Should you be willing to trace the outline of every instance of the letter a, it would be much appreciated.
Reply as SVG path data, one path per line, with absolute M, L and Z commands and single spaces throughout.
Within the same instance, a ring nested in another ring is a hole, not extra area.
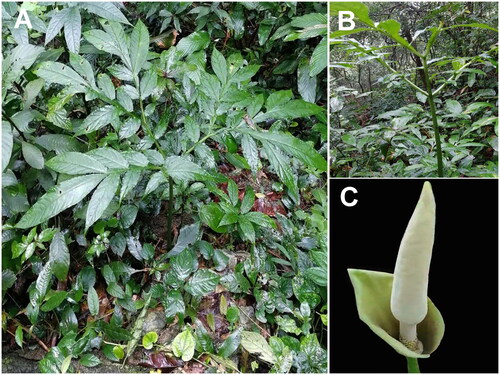
M 30 29 L 32 28 L 32 24 L 31 23 L 26 9 L 21 9 L 15 25 L 14 28 L 17 29 L 18 29 L 20 25 L 28 25 L 26 26 Z

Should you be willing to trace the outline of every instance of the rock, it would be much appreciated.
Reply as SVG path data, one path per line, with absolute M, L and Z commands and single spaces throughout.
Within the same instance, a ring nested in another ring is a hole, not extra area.
M 165 313 L 161 310 L 150 310 L 146 315 L 145 320 L 143 326 L 143 332 L 146 333 L 153 331 L 158 333 L 165 327 L 166 323 Z
M 180 329 L 178 324 L 176 323 L 175 323 L 164 329 L 159 332 L 158 344 L 162 345 L 165 344 L 170 344 L 176 336 L 180 333 L 181 329 Z
M 251 306 L 239 306 L 240 311 L 239 318 L 239 322 L 240 326 L 244 328 L 244 330 L 251 330 L 254 323 L 253 324 L 252 320 L 255 320 L 255 312 L 253 307 Z

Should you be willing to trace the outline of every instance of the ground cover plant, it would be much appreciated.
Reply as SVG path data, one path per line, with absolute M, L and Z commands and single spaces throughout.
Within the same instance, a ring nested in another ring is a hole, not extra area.
M 498 19 L 498 5 L 491 3 L 335 3 L 330 7 L 333 24 L 331 38 L 331 154 L 331 176 L 395 176 L 418 177 L 432 176 L 443 177 L 478 176 L 489 177 L 497 176 L 498 156 L 498 86 L 497 79 L 498 33 L 496 27 Z M 356 28 L 352 30 L 340 30 L 336 26 L 338 11 L 354 11 Z
M 160 371 L 211 372 L 326 372 L 327 286 L 326 113 L 327 17 L 324 3 L 9 3 L 2 3 L 3 36 L 2 109 L 2 343 L 8 354 L 18 347 L 17 355 L 37 359 L 40 372 L 78 372 L 110 362 L 143 366 Z M 14 28 L 21 10 L 26 10 L 32 27 Z

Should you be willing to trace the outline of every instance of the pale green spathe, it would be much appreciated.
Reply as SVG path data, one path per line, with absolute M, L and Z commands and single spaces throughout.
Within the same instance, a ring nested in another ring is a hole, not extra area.
M 399 321 L 392 315 L 390 303 L 393 280 L 393 275 L 388 273 L 356 269 L 347 269 L 355 292 L 357 309 L 360 319 L 369 326 L 371 330 L 395 349 L 398 353 L 407 357 L 416 358 L 428 358 L 430 354 L 436 350 L 442 340 L 444 333 L 444 321 L 439 311 L 429 299 L 427 299 L 427 314 L 424 319 L 417 327 L 417 334 L 419 339 L 423 344 L 423 354 L 418 354 L 405 347 L 399 340 Z

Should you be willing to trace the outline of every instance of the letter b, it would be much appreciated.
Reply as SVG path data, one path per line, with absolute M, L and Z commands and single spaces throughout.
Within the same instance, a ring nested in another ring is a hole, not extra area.
M 353 20 L 354 18 L 354 13 L 350 11 L 339 11 L 338 15 L 339 17 L 339 30 L 352 30 L 355 28 L 355 24 Z M 347 23 L 350 26 L 343 26 Z M 346 16 L 348 17 L 343 17 Z

